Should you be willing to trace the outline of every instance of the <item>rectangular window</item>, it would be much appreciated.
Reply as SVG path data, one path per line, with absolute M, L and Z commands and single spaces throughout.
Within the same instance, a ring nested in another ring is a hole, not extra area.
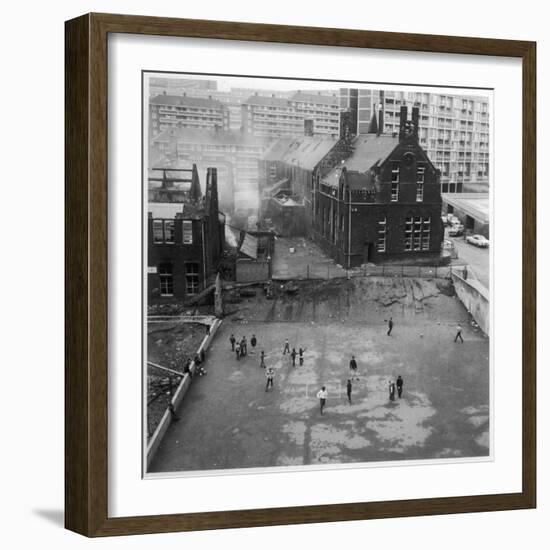
M 417 169 L 417 176 L 416 197 L 416 201 L 418 202 L 422 202 L 423 200 L 424 176 L 425 178 L 425 167 L 421 166 L 420 165 Z
M 422 251 L 428 251 L 430 247 L 430 238 L 431 226 L 430 228 L 431 222 L 430 217 L 426 217 L 428 218 L 423 218 L 422 223 L 421 247 Z
M 164 242 L 163 226 L 163 222 L 164 221 L 155 219 L 154 221 L 153 219 L 153 240 L 155 244 L 160 244 Z
M 193 240 L 192 221 L 190 220 L 183 220 L 182 223 L 182 240 L 183 244 L 193 244 Z
M 407 217 L 405 221 L 404 249 L 406 251 L 412 251 L 412 245 L 413 223 L 413 217 Z
M 430 241 L 431 221 L 430 217 L 422 217 L 418 216 L 413 218 L 411 217 L 406 218 L 405 223 L 404 246 L 404 251 L 428 251 L 430 247 Z
M 395 182 L 392 182 L 391 187 L 391 202 L 396 202 L 398 201 L 399 187 L 399 183 Z
M 413 250 L 418 251 L 421 247 L 421 237 L 422 221 L 422 217 L 415 217 L 413 227 Z
M 392 182 L 399 182 L 400 163 L 395 161 L 393 162 L 392 163 Z
M 173 244 L 175 241 L 175 221 L 173 220 L 164 220 L 164 237 L 165 243 L 169 244 Z
M 185 267 L 186 289 L 186 294 L 197 294 L 199 291 L 199 263 L 188 263 Z
M 396 161 L 392 162 L 391 181 L 391 202 L 398 202 L 399 181 L 400 177 L 400 163 Z
M 377 252 L 386 252 L 386 232 L 387 230 L 386 217 L 382 217 L 378 222 Z
M 172 264 L 160 264 L 158 268 L 159 277 L 160 283 L 160 292 L 161 296 L 173 296 L 173 279 Z

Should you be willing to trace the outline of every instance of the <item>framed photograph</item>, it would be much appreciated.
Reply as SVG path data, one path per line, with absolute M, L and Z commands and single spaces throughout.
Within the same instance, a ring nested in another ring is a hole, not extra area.
M 535 201 L 536 46 L 533 42 L 101 14 L 88 14 L 66 23 L 66 528 L 88 536 L 99 536 L 519 509 L 536 507 Z

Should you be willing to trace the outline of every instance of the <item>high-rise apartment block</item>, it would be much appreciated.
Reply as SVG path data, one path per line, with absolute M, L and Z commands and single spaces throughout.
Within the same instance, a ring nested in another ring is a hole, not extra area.
M 171 127 L 201 129 L 229 129 L 229 112 L 220 101 L 216 100 L 210 95 L 206 97 L 193 97 L 185 92 L 180 95 L 172 95 L 163 93 L 150 99 L 149 104 L 149 121 L 152 137 Z
M 419 132 L 419 143 L 425 149 L 433 163 L 441 170 L 441 182 L 442 192 L 486 191 L 489 181 L 489 152 L 490 142 L 489 101 L 488 97 L 418 92 L 359 89 L 357 104 L 357 134 L 361 135 L 370 133 L 374 123 L 378 128 L 379 133 L 391 135 L 399 132 L 399 115 L 401 106 L 418 107 L 420 111 Z M 350 93 L 350 89 L 341 89 L 340 97 Z
M 244 131 L 259 136 L 272 137 L 310 135 L 327 135 L 336 138 L 340 132 L 340 114 L 339 101 L 336 93 L 329 95 L 313 92 L 297 91 L 288 98 L 278 97 L 274 94 L 267 96 L 256 93 L 250 96 L 242 105 L 242 124 Z

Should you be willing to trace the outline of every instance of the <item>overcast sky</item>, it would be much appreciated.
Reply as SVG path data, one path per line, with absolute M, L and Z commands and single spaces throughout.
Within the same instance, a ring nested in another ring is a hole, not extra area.
M 342 87 L 386 89 L 384 90 L 418 90 L 443 93 L 451 93 L 455 95 L 467 95 L 486 96 L 490 93 L 486 90 L 448 89 L 439 89 L 431 87 L 415 86 L 401 86 L 388 84 L 368 83 L 361 84 L 353 83 L 322 81 L 315 81 L 291 79 L 248 77 L 221 77 L 210 75 L 183 74 L 179 77 L 172 73 L 150 73 L 151 78 L 194 79 L 217 80 L 219 91 L 228 91 L 232 88 L 248 88 L 285 91 L 302 90 L 337 90 Z

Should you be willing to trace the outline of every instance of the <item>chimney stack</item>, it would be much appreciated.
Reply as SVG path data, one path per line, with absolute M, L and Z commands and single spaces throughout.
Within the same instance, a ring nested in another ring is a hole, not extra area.
M 402 105 L 400 109 L 399 135 L 399 141 L 401 142 L 407 135 L 407 117 L 408 109 L 406 105 Z
M 418 140 L 419 120 L 419 108 L 415 106 L 415 107 L 412 108 L 412 118 L 413 134 Z

